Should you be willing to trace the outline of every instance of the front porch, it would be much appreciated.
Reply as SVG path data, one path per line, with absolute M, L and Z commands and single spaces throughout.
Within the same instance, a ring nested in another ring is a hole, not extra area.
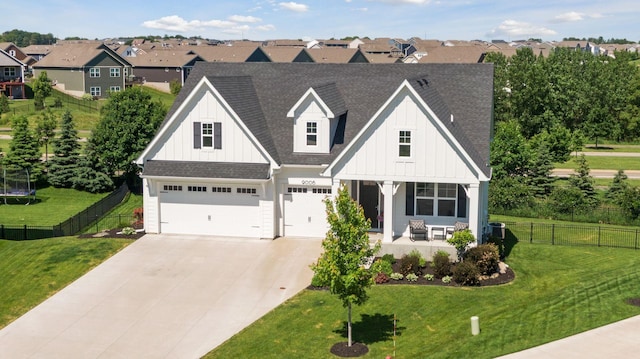
M 392 242 L 383 242 L 383 233 L 375 231 L 369 232 L 370 241 L 373 246 L 379 240 L 381 244 L 381 248 L 377 256 L 382 256 L 386 254 L 391 254 L 398 259 L 404 255 L 410 253 L 412 250 L 417 249 L 427 261 L 431 261 L 433 256 L 437 251 L 442 250 L 450 254 L 450 258 L 455 259 L 457 255 L 456 250 L 453 246 L 449 244 L 443 239 L 437 239 L 429 238 L 428 240 L 420 239 L 413 241 L 407 236 L 398 236 L 394 237 Z

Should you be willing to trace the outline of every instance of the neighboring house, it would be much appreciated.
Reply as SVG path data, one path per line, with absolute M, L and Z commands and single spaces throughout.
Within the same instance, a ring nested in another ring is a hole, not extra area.
M 159 50 L 143 53 L 139 53 L 135 56 L 126 59 L 133 67 L 133 74 L 135 78 L 142 79 L 143 83 L 149 86 L 154 87 L 166 92 L 170 91 L 170 82 L 175 80 L 183 85 L 191 70 L 197 61 L 204 61 L 204 59 L 190 51 L 172 50 Z
M 51 47 L 48 55 L 33 65 L 34 76 L 37 77 L 42 71 L 46 71 L 47 75 L 60 90 L 78 97 L 86 93 L 96 98 L 102 98 L 107 97 L 109 92 L 115 92 L 124 90 L 127 78 L 131 71 L 131 64 L 113 50 L 101 43 L 90 42 L 86 43 L 67 43 Z
M 136 161 L 143 171 L 145 230 L 149 233 L 198 234 L 272 239 L 279 236 L 300 237 L 324 237 L 328 228 L 323 200 L 336 194 L 340 185 L 346 185 L 354 199 L 361 205 L 374 230 L 382 233 L 384 242 L 392 242 L 396 237 L 409 236 L 408 220 L 415 218 L 424 219 L 431 230 L 452 226 L 458 221 L 467 223 L 479 239 L 485 231 L 488 218 L 489 149 L 492 131 L 493 64 L 332 64 L 284 63 L 202 63 L 198 62 L 154 138 Z
M 23 53 L 33 58 L 36 62 L 40 60 L 46 56 L 50 51 L 53 46 L 54 45 L 29 45 L 29 46 L 22 48 Z
M 25 98 L 24 77 L 24 73 L 26 65 L 8 53 L 1 49 L 0 50 L 0 94 L 3 94 L 8 97 L 13 98 Z

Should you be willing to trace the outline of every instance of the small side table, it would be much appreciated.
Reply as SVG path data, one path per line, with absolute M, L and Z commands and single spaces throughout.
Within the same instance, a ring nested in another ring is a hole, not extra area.
M 445 227 L 432 227 L 432 233 L 433 239 L 445 240 L 446 239 L 445 232 Z

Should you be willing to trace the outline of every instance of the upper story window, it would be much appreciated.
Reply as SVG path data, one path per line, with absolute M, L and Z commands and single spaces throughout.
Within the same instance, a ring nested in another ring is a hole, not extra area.
M 5 67 L 4 70 L 4 76 L 7 77 L 15 77 L 16 75 L 16 68 L 14 67 Z
M 110 68 L 110 77 L 120 77 L 120 68 Z
M 404 131 L 399 131 L 399 136 L 398 140 L 399 146 L 399 150 L 398 155 L 401 157 L 410 157 L 411 155 L 411 131 L 403 130 Z
M 317 122 L 307 122 L 306 127 L 306 142 L 307 146 L 316 146 L 317 144 Z
M 194 149 L 208 148 L 217 149 L 222 149 L 222 132 L 221 130 L 222 126 L 222 122 L 194 122 Z
M 16 51 L 12 49 L 10 50 L 9 51 L 9 55 L 13 57 L 17 56 L 16 55 Z
M 100 77 L 100 68 L 91 68 L 89 69 L 90 77 L 92 78 L 96 78 Z

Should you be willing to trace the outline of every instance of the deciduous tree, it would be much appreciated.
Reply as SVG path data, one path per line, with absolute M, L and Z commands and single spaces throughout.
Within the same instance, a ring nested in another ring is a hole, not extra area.
M 335 199 L 327 198 L 325 202 L 328 222 L 330 229 L 322 243 L 324 251 L 316 263 L 311 266 L 319 280 L 329 286 L 331 293 L 336 295 L 348 309 L 348 345 L 352 346 L 352 328 L 351 313 L 353 304 L 358 305 L 365 303 L 368 298 L 367 290 L 373 283 L 372 276 L 364 266 L 367 259 L 373 257 L 380 247 L 379 243 L 372 247 L 369 240 L 368 231 L 370 227 L 370 221 L 365 217 L 363 209 L 351 198 L 346 187 L 342 186 L 339 190 Z

